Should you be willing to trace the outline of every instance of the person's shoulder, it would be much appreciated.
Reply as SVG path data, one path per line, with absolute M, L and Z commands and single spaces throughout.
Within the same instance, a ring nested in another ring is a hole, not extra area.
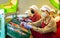
M 57 18 L 56 16 L 54 20 L 57 22 L 60 20 L 60 16 L 57 16 Z

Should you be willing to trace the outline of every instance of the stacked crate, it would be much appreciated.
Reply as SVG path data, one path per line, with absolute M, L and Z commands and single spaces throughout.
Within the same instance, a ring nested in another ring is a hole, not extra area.
M 4 9 L 0 9 L 0 38 L 5 38 L 5 29 L 4 18 Z

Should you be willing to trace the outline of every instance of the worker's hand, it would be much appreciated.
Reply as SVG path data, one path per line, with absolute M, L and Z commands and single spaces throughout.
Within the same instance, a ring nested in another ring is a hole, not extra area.
M 24 20 L 27 22 L 33 22 L 29 19 Z
M 21 25 L 25 27 L 25 28 L 30 29 L 32 28 L 32 25 L 28 24 L 25 22 L 21 22 Z M 22 24 L 23 24 L 24 25 L 22 25 Z
M 24 27 L 28 29 L 31 29 L 32 27 L 32 25 L 25 23 L 24 22 Z
M 30 29 L 33 27 L 31 25 L 27 25 L 23 27 L 26 27 L 24 28 Z
M 20 26 L 24 26 L 24 22 L 22 22 L 21 21 Z
M 26 24 L 30 25 L 33 23 L 29 22 Z

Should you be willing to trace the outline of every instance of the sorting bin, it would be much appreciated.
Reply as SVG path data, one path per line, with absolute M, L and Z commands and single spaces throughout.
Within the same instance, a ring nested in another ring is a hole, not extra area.
M 13 38 L 29 38 L 31 33 L 29 29 L 28 32 L 27 32 L 22 29 L 21 30 L 21 26 L 20 28 L 14 26 L 9 23 L 11 22 L 17 24 L 19 27 L 19 23 L 20 25 L 21 21 L 19 21 L 15 18 L 19 18 L 17 16 L 17 14 L 16 14 L 11 17 L 14 17 L 10 20 L 12 21 L 10 21 L 6 23 L 5 22 L 6 30 L 6 34 L 12 37 Z
M 7 29 L 7 35 L 11 36 L 13 38 L 29 38 L 31 33 L 30 34 L 30 30 L 27 31 L 29 32 L 26 32 L 20 28 L 17 28 L 13 26 L 10 25 L 12 24 L 6 23 Z

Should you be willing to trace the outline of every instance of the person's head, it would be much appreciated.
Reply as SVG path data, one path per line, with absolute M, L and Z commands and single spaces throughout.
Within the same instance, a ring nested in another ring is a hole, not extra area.
M 54 11 L 56 10 L 52 9 L 51 8 L 50 15 L 52 15 L 56 12 Z
M 31 16 L 32 16 L 32 14 L 30 10 L 26 10 L 25 13 L 28 17 Z
M 51 9 L 50 12 L 50 16 L 54 18 L 55 18 L 55 12 L 57 12 L 53 9 Z
M 34 14 L 35 14 L 35 13 L 38 9 L 39 8 L 35 5 L 31 5 L 33 6 L 30 6 L 31 13 Z
M 56 13 L 59 15 L 60 15 L 60 10 Z
M 49 16 L 50 14 L 50 12 L 51 8 L 49 6 L 45 5 L 40 8 L 40 9 L 42 12 L 42 16 L 45 17 Z

